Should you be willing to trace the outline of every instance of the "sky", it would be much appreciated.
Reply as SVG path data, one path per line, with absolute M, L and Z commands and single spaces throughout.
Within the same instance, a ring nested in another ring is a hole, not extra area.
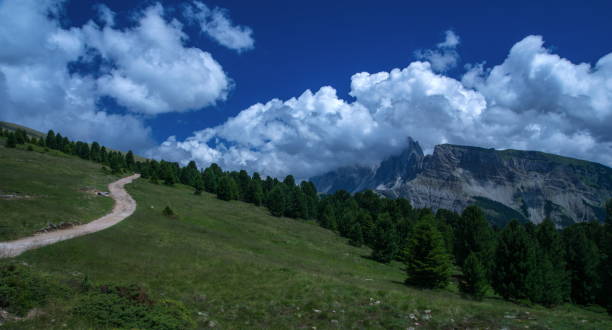
M 245 169 L 279 177 L 290 174 L 306 178 L 345 166 L 374 166 L 405 148 L 411 136 L 429 153 L 436 144 L 448 143 L 505 149 L 538 150 L 612 165 L 612 43 L 610 37 L 612 4 L 608 1 L 571 2 L 553 1 L 439 1 L 430 4 L 401 1 L 311 1 L 307 4 L 289 1 L 120 1 L 0 0 L 0 119 L 45 131 L 53 129 L 74 139 L 99 142 L 122 150 L 132 150 L 144 156 L 184 163 L 194 159 L 201 168 L 215 162 L 228 169 Z

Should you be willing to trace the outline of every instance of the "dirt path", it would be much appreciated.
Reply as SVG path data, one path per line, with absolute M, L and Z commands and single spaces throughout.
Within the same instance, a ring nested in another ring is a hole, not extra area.
M 0 258 L 15 257 L 28 250 L 52 244 L 57 242 L 100 231 L 112 226 L 130 216 L 136 210 L 136 203 L 124 189 L 124 185 L 130 183 L 134 180 L 140 177 L 139 173 L 131 176 L 123 178 L 110 184 L 109 185 L 110 196 L 116 201 L 112 212 L 100 218 L 86 224 L 66 229 L 44 233 L 8 242 L 0 242 Z

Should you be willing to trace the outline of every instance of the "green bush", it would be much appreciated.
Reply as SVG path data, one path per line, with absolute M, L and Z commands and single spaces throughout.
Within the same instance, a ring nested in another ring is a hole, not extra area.
M 168 206 L 167 206 L 163 209 L 162 214 L 167 217 L 174 218 L 176 217 L 176 215 L 172 209 Z
M 36 274 L 28 267 L 23 265 L 10 263 L 12 264 L 0 265 L 0 308 L 4 309 L 19 316 L 24 316 L 31 309 L 45 304 L 52 292 L 53 286 L 44 278 Z
M 97 326 L 136 329 L 187 329 L 195 327 L 195 323 L 190 316 L 189 312 L 181 302 L 170 300 L 153 301 L 143 289 L 135 285 L 125 286 L 119 286 L 103 285 L 82 297 L 74 311 L 75 314 Z

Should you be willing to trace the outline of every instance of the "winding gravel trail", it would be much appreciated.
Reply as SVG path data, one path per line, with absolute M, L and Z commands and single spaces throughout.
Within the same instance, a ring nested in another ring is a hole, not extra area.
M 44 233 L 8 242 L 0 242 L 0 258 L 16 257 L 26 251 L 58 242 L 100 231 L 110 227 L 130 216 L 135 211 L 137 204 L 125 190 L 123 186 L 140 177 L 140 173 L 121 179 L 109 184 L 110 197 L 116 201 L 112 212 L 100 218 L 86 224 L 66 229 Z

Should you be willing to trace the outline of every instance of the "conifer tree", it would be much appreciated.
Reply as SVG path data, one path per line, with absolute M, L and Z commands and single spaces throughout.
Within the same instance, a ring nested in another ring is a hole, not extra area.
M 289 187 L 291 187 L 291 188 L 295 186 L 295 178 L 291 175 L 287 175 L 283 182 L 283 183 Z
M 582 305 L 586 305 L 595 303 L 598 293 L 601 288 L 600 283 L 599 265 L 600 259 L 598 248 L 594 242 L 587 237 L 583 224 L 576 224 L 564 230 L 564 236 L 566 251 L 567 268 L 569 272 L 571 290 L 570 295 L 573 302 Z
M 331 230 L 336 230 L 337 228 L 337 224 L 335 212 L 334 207 L 329 203 L 327 203 L 324 207 L 320 217 L 319 218 L 319 223 L 321 227 Z
M 262 205 L 264 196 L 263 195 L 263 190 L 261 180 L 252 179 L 249 183 L 247 190 L 246 196 L 246 200 L 247 202 L 255 204 L 256 206 L 260 206 Z
M 13 132 L 9 132 L 5 145 L 8 148 L 16 148 L 17 142 L 15 134 Z
M 533 241 L 527 233 L 524 227 L 515 220 L 512 220 L 501 232 L 495 254 L 495 260 L 494 269 L 492 275 L 492 285 L 494 290 L 506 300 L 515 299 L 533 299 L 537 292 L 538 277 L 536 270 L 537 265 L 536 252 L 536 247 Z
M 412 285 L 428 288 L 440 288 L 444 287 L 448 284 L 451 273 L 451 260 L 450 255 L 446 252 L 443 239 L 436 227 L 435 220 L 432 215 L 427 215 L 419 220 L 415 225 L 405 253 L 406 258 L 405 262 L 406 266 L 407 276 L 406 283 Z
M 554 306 L 562 303 L 569 297 L 569 279 L 566 272 L 565 253 L 561 236 L 550 219 L 546 219 L 536 227 L 536 236 L 538 243 L 537 256 L 538 254 L 538 268 L 540 291 L 540 296 L 535 299 L 535 301 L 547 306 Z
M 196 195 L 201 195 L 204 189 L 204 185 L 203 181 L 201 177 L 198 177 L 194 185 L 195 190 L 194 193 Z
M 495 237 L 493 232 L 481 209 L 475 206 L 468 206 L 463 212 L 456 225 L 454 241 L 454 252 L 458 266 L 462 266 L 465 259 L 472 252 L 477 253 L 479 259 L 489 274 L 493 264 L 493 257 L 495 246 Z
M 218 180 L 214 170 L 211 168 L 212 166 L 204 170 L 203 177 L 204 183 L 204 187 L 207 192 L 213 193 L 217 193 L 218 184 Z
M 280 183 L 278 184 L 270 191 L 267 202 L 267 206 L 272 215 L 279 217 L 284 215 L 286 208 L 286 197 L 285 190 Z
M 476 300 L 482 300 L 486 292 L 488 286 L 486 270 L 485 270 L 476 253 L 471 252 L 466 259 L 462 268 L 463 278 L 459 285 L 460 291 L 472 297 Z
M 49 130 L 46 137 L 46 145 L 47 147 L 52 149 L 56 149 L 56 138 L 55 134 L 53 130 Z
M 222 200 L 228 201 L 238 199 L 238 190 L 237 185 L 233 178 L 228 175 L 224 175 L 219 181 L 219 185 L 217 191 L 217 197 Z
M 133 153 L 131 150 L 129 150 L 126 155 L 125 159 L 126 165 L 128 169 L 132 170 L 134 169 L 135 161 Z
M 354 222 L 349 232 L 348 239 L 349 237 L 349 244 L 358 247 L 362 246 L 364 242 L 363 234 L 362 231 L 361 226 L 358 222 Z
M 375 225 L 374 236 L 374 240 L 372 248 L 372 258 L 377 261 L 384 263 L 388 263 L 395 258 L 399 250 L 397 232 L 394 224 L 389 214 L 387 213 L 381 213 L 378 218 Z

